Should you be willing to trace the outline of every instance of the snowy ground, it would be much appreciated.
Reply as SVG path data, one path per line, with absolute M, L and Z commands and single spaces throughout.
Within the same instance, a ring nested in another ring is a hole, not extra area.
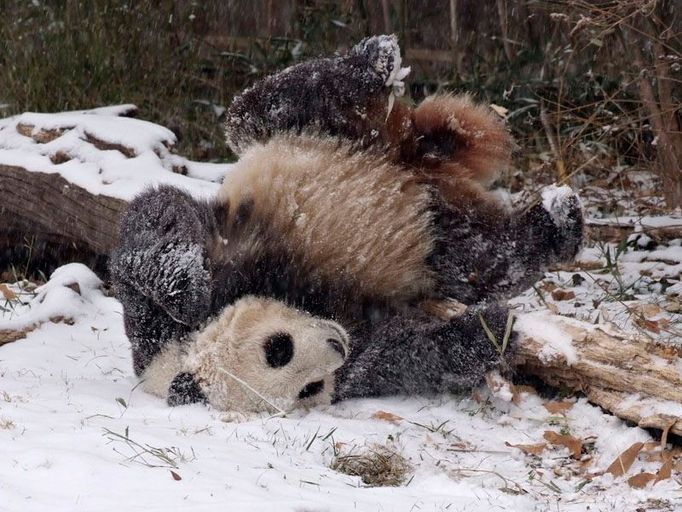
M 662 447 L 644 430 L 631 426 L 576 397 L 542 399 L 531 389 L 522 390 L 517 404 L 490 397 L 484 388 L 465 395 L 357 400 L 310 411 L 297 411 L 284 418 L 256 417 L 240 424 L 223 421 L 222 414 L 200 405 L 168 408 L 163 401 L 141 391 L 132 372 L 129 346 L 123 330 L 121 307 L 87 268 L 71 264 L 57 270 L 48 283 L 37 289 L 29 283 L 0 284 L 0 511 L 217 510 L 299 511 L 485 511 L 682 510 L 682 450 L 669 444 Z M 647 234 L 651 225 L 682 225 L 682 216 L 662 215 L 648 175 L 618 171 L 601 183 L 588 183 L 581 190 L 589 218 L 639 222 L 638 233 L 621 244 L 593 244 L 582 252 L 576 264 L 548 274 L 539 284 L 511 302 L 520 311 L 545 309 L 592 322 L 608 323 L 655 338 L 679 342 L 682 329 L 682 241 L 673 239 L 655 240 Z M 171 182 L 199 196 L 211 195 L 228 166 L 191 163 L 171 153 L 172 133 L 139 120 L 116 118 L 117 108 L 49 116 L 29 114 L 0 121 L 0 163 L 21 165 L 31 171 L 56 172 L 91 191 L 128 198 L 149 183 Z M 403 457 L 410 466 L 398 487 L 368 487 L 361 478 L 336 471 L 363 454 L 373 459 L 389 450 L 388 465 Z M 26 334 L 6 344 L 7 332 Z
M 318 410 L 296 412 L 285 418 L 258 417 L 243 423 L 223 422 L 220 413 L 198 405 L 169 409 L 161 400 L 141 392 L 132 373 L 128 343 L 123 331 L 120 303 L 104 293 L 97 278 L 85 267 L 75 264 L 59 268 L 48 284 L 34 291 L 14 284 L 1 289 L 11 300 L 4 300 L 0 330 L 37 327 L 22 339 L 0 346 L 0 511 L 84 511 L 144 509 L 316 511 L 381 510 L 519 510 L 672 510 L 682 506 L 678 450 L 662 450 L 645 430 L 629 426 L 578 398 L 549 402 L 528 390 L 517 405 L 489 397 L 483 389 L 467 396 L 405 397 L 351 401 Z M 407 459 L 411 467 L 400 487 L 366 487 L 358 477 L 330 470 L 336 455 L 360 454 L 383 447 Z M 604 472 L 618 456 L 638 442 L 645 443 L 623 477 Z M 669 458 L 673 476 L 636 490 L 628 480 L 642 471 L 657 474 Z

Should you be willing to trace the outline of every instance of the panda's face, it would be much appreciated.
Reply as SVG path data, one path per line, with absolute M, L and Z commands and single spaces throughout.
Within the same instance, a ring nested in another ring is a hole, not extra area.
M 266 411 L 272 409 L 267 401 L 282 409 L 329 403 L 333 389 L 333 374 L 345 361 L 349 353 L 348 335 L 339 324 L 310 315 L 273 300 L 247 296 L 229 307 L 197 336 L 194 352 L 189 358 L 189 369 L 194 375 L 209 403 L 220 409 L 238 411 Z

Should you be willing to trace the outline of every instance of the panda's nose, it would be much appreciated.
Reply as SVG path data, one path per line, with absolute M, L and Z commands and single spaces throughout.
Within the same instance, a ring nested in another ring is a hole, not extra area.
M 343 345 L 339 340 L 332 338 L 327 338 L 327 343 L 345 359 L 346 357 L 346 353 L 345 349 Z

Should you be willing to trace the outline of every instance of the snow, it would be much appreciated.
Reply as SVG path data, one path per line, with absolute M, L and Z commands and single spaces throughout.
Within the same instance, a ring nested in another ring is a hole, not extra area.
M 42 511 L 175 510 L 344 511 L 535 510 L 633 510 L 657 499 L 673 508 L 682 505 L 678 483 L 669 479 L 633 492 L 625 480 L 640 471 L 656 472 L 661 465 L 641 456 L 625 478 L 600 474 L 633 442 L 652 440 L 645 430 L 633 428 L 579 398 L 563 416 L 547 412 L 544 398 L 522 391 L 517 405 L 481 389 L 473 394 L 355 400 L 308 411 L 297 411 L 281 419 L 254 415 L 241 422 L 225 422 L 221 412 L 199 405 L 168 408 L 162 400 L 142 392 L 132 371 L 129 346 L 123 330 L 121 304 L 105 293 L 98 278 L 83 265 L 73 264 L 58 268 L 48 283 L 35 290 L 26 304 L 0 314 L 0 330 L 13 326 L 41 324 L 25 338 L 0 347 L 0 510 Z M 412 467 L 406 483 L 399 487 L 367 488 L 356 478 L 329 469 L 335 452 L 356 453 L 375 445 L 385 446 L 407 458 Z M 538 457 L 507 445 L 543 443 L 544 431 L 565 432 L 587 443 L 580 462 L 570 458 L 567 448 L 548 446 Z M 521 315 L 519 321 L 548 335 L 540 314 Z M 74 318 L 72 324 L 44 321 L 57 313 Z M 382 411 L 398 417 L 390 422 L 373 415 Z M 142 449 L 168 456 L 170 464 Z
M 83 316 L 84 312 L 83 307 L 103 285 L 100 279 L 85 266 L 78 264 L 68 264 L 59 268 L 53 273 L 49 282 L 35 289 L 30 295 L 30 300 L 19 303 L 20 308 L 15 308 L 7 312 L 0 323 L 0 328 L 4 330 L 18 330 L 35 326 L 56 318 L 74 319 Z
M 515 329 L 526 334 L 543 343 L 544 345 L 539 355 L 541 361 L 546 362 L 554 360 L 558 357 L 563 357 L 569 366 L 577 362 L 577 353 L 572 344 L 571 338 L 557 327 L 551 324 L 548 320 L 549 313 L 545 311 L 532 312 L 517 316 Z
M 0 165 L 18 166 L 32 172 L 55 173 L 92 193 L 129 200 L 146 187 L 163 183 L 171 184 L 188 191 L 197 198 L 208 198 L 214 195 L 224 174 L 230 170 L 230 164 L 219 164 L 192 162 L 170 152 L 177 139 L 170 130 L 146 121 L 119 116 L 131 110 L 131 104 L 84 111 L 53 114 L 27 113 L 0 120 Z M 186 176 L 177 171 L 186 172 Z
M 677 227 L 682 226 L 682 215 L 675 214 L 670 215 L 656 216 L 633 216 L 629 215 L 606 218 L 590 218 L 587 223 L 593 225 L 632 225 L 636 227 L 636 230 Z
M 552 219 L 557 226 L 564 226 L 566 223 L 566 219 L 570 218 L 569 210 L 571 202 L 567 200 L 575 194 L 569 186 L 558 186 L 554 184 L 543 188 L 541 192 L 542 202 L 543 208 L 550 213 Z

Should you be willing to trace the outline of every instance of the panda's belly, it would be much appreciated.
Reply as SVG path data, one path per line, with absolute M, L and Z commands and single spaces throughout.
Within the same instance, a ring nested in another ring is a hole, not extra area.
M 410 299 L 433 289 L 433 276 L 427 261 L 433 250 L 434 238 L 428 191 L 414 183 L 409 173 L 373 154 L 351 150 L 337 141 L 302 137 L 279 137 L 262 146 L 255 146 L 245 153 L 225 180 L 219 196 L 220 200 L 230 205 L 231 222 L 240 224 L 240 233 L 265 232 L 262 241 L 255 240 L 253 244 L 277 244 L 290 255 L 291 266 L 324 282 L 342 282 L 362 295 L 379 298 Z M 258 252 L 269 249 L 261 247 Z

